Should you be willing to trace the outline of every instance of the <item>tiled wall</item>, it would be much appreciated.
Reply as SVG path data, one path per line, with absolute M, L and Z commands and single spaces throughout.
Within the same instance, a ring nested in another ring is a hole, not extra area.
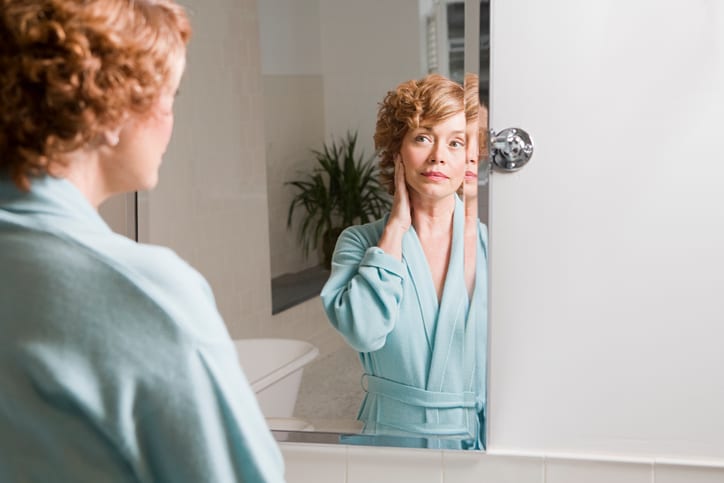
M 184 4 L 189 8 L 194 32 L 187 55 L 187 67 L 175 106 L 176 123 L 173 137 L 161 169 L 158 188 L 139 197 L 139 238 L 143 241 L 170 247 L 204 275 L 212 286 L 217 304 L 233 338 L 260 336 L 267 327 L 271 314 L 271 304 L 265 152 L 263 129 L 263 103 L 256 4 L 255 0 L 223 0 L 212 2 L 185 0 Z
M 423 450 L 282 443 L 281 447 L 285 458 L 287 483 L 360 483 L 365 482 L 388 483 L 561 483 L 724 483 L 724 462 L 684 462 L 655 459 L 622 459 L 610 458 L 586 459 L 561 455 L 513 455 L 452 451 Z

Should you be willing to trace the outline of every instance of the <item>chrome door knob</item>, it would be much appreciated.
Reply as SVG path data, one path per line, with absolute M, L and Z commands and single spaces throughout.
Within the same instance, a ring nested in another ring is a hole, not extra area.
M 493 165 L 500 170 L 508 172 L 516 171 L 524 166 L 531 159 L 534 149 L 532 138 L 523 130 L 518 128 L 508 128 L 496 133 L 490 130 L 490 153 Z

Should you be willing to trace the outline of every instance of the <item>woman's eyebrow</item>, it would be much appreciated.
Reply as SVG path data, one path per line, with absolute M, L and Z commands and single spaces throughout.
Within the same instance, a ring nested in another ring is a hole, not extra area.
M 428 133 L 434 133 L 433 127 L 425 126 L 419 126 L 410 132 L 415 133 L 421 133 L 419 132 Z M 446 134 L 452 136 L 466 136 L 466 130 L 455 130 Z

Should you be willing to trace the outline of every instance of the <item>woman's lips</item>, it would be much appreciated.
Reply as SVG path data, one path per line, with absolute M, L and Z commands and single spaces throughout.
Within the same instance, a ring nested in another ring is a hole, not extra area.
M 438 172 L 426 172 L 422 173 L 422 175 L 429 179 L 437 181 L 450 179 L 445 174 Z
M 477 179 L 477 172 L 467 171 L 465 173 L 465 178 L 468 179 Z

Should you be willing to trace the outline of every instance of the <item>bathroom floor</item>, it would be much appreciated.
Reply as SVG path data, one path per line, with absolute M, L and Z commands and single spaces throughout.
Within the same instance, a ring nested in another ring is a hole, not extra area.
M 342 345 L 338 348 L 307 365 L 304 370 L 300 389 L 294 412 L 295 417 L 304 419 L 312 424 L 316 431 L 355 432 L 361 428 L 360 423 L 356 421 L 356 416 L 364 394 L 360 384 L 362 371 L 358 353 L 346 345 Z

